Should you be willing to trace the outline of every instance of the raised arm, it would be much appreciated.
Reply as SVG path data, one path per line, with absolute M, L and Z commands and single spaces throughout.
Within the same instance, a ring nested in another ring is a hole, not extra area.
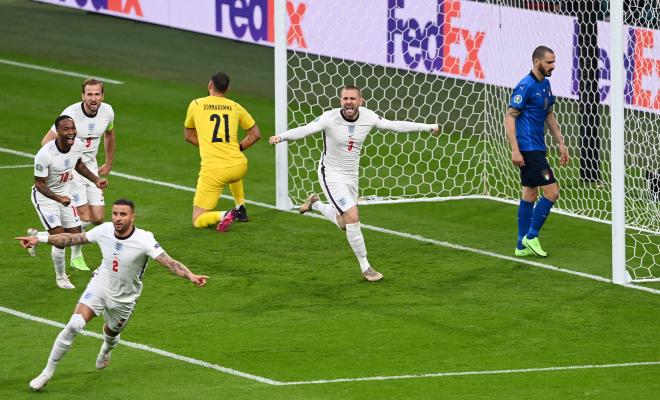
M 546 118 L 547 123 L 550 131 L 554 139 L 559 146 L 560 154 L 560 165 L 563 166 L 567 165 L 569 160 L 569 153 L 567 147 L 566 147 L 561 133 L 560 128 L 557 122 L 554 112 L 550 110 Z
M 108 175 L 110 172 L 114 158 L 115 150 L 115 131 L 113 127 L 109 130 L 105 131 L 104 136 L 105 161 L 98 171 L 99 175 Z
M 100 178 L 93 174 L 82 161 L 83 160 L 79 158 L 76 164 L 75 170 L 81 174 L 82 176 L 86 178 L 93 183 L 100 189 L 104 189 L 108 185 L 108 181 L 104 178 Z
M 520 167 L 524 166 L 524 160 L 520 152 L 519 147 L 516 136 L 516 120 L 521 113 L 521 111 L 515 108 L 509 107 L 506 113 L 504 122 L 506 137 L 510 144 L 512 153 L 511 158 L 513 164 Z
M 428 131 L 437 133 L 439 128 L 437 124 L 429 124 L 412 122 L 404 121 L 393 121 L 382 118 L 379 118 L 374 126 L 379 129 L 389 130 L 396 132 L 405 132 Z
M 174 274 L 180 277 L 188 279 L 195 284 L 200 287 L 205 285 L 209 277 L 204 275 L 197 275 L 193 273 L 184 265 L 178 261 L 172 258 L 165 252 L 154 259 L 158 262 L 166 267 Z
M 21 246 L 25 248 L 30 248 L 38 244 L 39 242 L 44 243 L 48 243 L 60 248 L 89 243 L 86 236 L 86 232 L 78 233 L 62 233 L 53 235 L 49 235 L 48 232 L 40 232 L 35 236 L 18 237 L 14 238 L 21 242 Z
M 259 140 L 261 139 L 261 134 L 260 130 L 256 124 L 250 128 L 246 132 L 246 137 L 241 141 L 239 145 L 241 150 L 242 151 L 250 147 Z
M 279 135 L 272 136 L 268 139 L 270 144 L 276 144 L 282 141 L 287 141 L 300 139 L 310 135 L 313 133 L 321 131 L 324 129 L 324 126 L 320 123 L 318 117 L 317 119 L 303 126 L 288 130 L 283 133 Z

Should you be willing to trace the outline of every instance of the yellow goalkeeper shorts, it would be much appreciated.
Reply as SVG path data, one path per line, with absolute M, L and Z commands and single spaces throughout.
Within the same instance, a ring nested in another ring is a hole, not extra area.
M 193 202 L 193 205 L 208 210 L 212 210 L 216 207 L 223 189 L 225 185 L 241 180 L 245 175 L 247 171 L 247 161 L 243 164 L 225 168 L 212 168 L 204 167 L 200 170 Z

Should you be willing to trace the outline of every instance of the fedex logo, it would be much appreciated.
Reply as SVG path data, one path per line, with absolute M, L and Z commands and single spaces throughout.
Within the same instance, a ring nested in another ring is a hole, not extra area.
M 142 17 L 143 15 L 142 9 L 139 0 L 75 0 L 76 4 L 81 8 L 85 7 L 87 3 L 91 1 L 92 6 L 97 10 L 106 10 L 128 15 L 133 13 L 137 16 Z M 63 2 L 66 0 L 59 0 Z
M 642 108 L 660 110 L 660 41 L 656 46 L 655 39 L 660 32 L 647 29 L 629 27 L 627 31 L 627 43 L 624 56 L 624 68 L 626 76 L 624 90 L 626 104 Z M 599 48 L 599 86 L 600 102 L 605 101 L 610 91 L 611 65 L 609 53 L 604 48 Z M 573 61 L 571 94 L 576 96 L 580 95 L 580 80 L 578 38 L 579 28 L 575 22 L 573 40 Z
M 404 61 L 410 69 L 416 69 L 421 63 L 428 72 L 435 71 L 465 77 L 472 77 L 482 81 L 486 78 L 479 57 L 479 52 L 487 33 L 479 31 L 472 31 L 455 26 L 453 20 L 461 17 L 461 0 L 437 0 L 436 21 L 430 21 L 423 25 L 416 18 L 404 19 L 397 17 L 397 11 L 404 9 L 406 0 L 388 0 L 387 37 L 387 63 L 394 63 L 395 55 L 400 52 Z M 400 49 L 396 45 L 396 39 L 400 39 Z M 453 54 L 463 53 L 460 58 Z
M 274 42 L 274 0 L 215 0 L 215 30 L 220 33 L 225 33 L 229 29 L 237 39 L 243 39 L 248 33 L 253 42 Z M 292 1 L 287 1 L 286 6 L 289 22 L 289 28 L 287 32 L 287 45 L 295 43 L 301 48 L 308 48 L 302 29 L 301 23 L 307 8 L 306 2 L 299 2 L 296 7 Z M 229 27 L 225 26 L 227 19 Z

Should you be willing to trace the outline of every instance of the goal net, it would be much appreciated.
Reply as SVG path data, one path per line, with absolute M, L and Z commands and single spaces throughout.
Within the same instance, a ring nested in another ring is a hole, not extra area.
M 519 174 L 512 164 L 503 122 L 512 88 L 531 68 L 531 53 L 540 44 L 554 49 L 558 65 L 550 79 L 557 102 L 553 108 L 572 157 L 570 165 L 560 168 L 557 146 L 547 134 L 548 158 L 561 186 L 561 197 L 553 211 L 608 224 L 612 219 L 610 99 L 611 64 L 609 10 L 600 6 L 608 2 L 500 0 L 476 1 L 444 0 L 357 0 L 344 7 L 331 0 L 299 1 L 291 0 L 286 3 L 290 24 L 287 34 L 287 118 L 289 128 L 306 124 L 328 109 L 339 107 L 339 88 L 346 84 L 361 87 L 366 107 L 386 118 L 440 124 L 442 135 L 372 131 L 363 147 L 359 185 L 361 204 L 475 198 L 485 198 L 516 203 L 520 195 Z M 660 279 L 660 83 L 660 33 L 654 8 L 624 8 L 625 84 L 625 205 L 627 270 L 633 280 Z M 288 197 L 291 204 L 301 204 L 309 193 L 320 193 L 316 171 L 323 147 L 321 134 L 288 143 Z

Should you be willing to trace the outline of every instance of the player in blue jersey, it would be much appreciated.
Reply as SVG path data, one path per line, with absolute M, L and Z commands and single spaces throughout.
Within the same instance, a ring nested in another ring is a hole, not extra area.
M 555 67 L 555 54 L 550 48 L 539 45 L 532 54 L 533 68 L 514 88 L 505 117 L 505 131 L 512 150 L 511 161 L 520 169 L 522 193 L 518 211 L 518 239 L 515 251 L 515 256 L 547 256 L 538 239 L 539 232 L 549 214 L 552 207 L 559 197 L 559 187 L 547 158 L 547 149 L 544 138 L 544 126 L 546 122 L 551 133 L 559 147 L 561 167 L 569 162 L 569 154 L 552 108 L 555 101 L 548 78 Z M 539 193 L 539 187 L 543 190 L 540 200 L 536 203 Z

